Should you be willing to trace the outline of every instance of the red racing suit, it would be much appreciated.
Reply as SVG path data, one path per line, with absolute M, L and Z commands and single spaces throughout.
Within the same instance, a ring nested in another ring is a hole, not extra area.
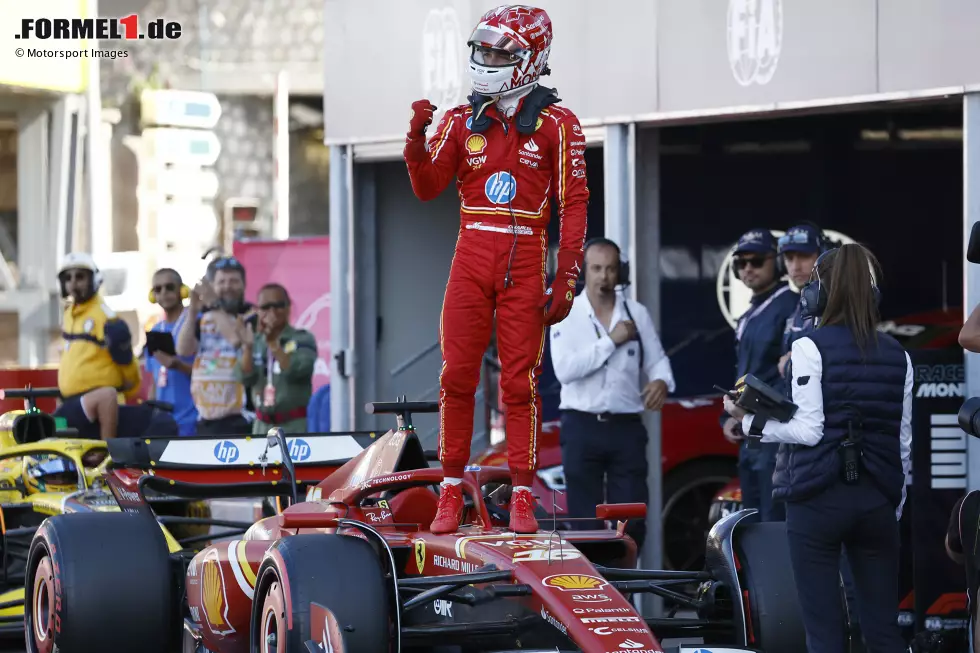
M 514 486 L 530 486 L 536 469 L 536 450 L 540 431 L 541 401 L 537 388 L 545 336 L 543 300 L 546 289 L 547 227 L 550 217 L 550 198 L 555 197 L 560 221 L 560 252 L 573 253 L 580 267 L 585 235 L 589 194 L 584 163 L 585 139 L 575 114 L 553 103 L 540 111 L 532 134 L 519 133 L 514 120 L 504 118 L 494 104 L 483 111 L 491 123 L 482 133 L 471 132 L 473 109 L 467 104 L 447 111 L 427 145 L 422 137 L 407 140 L 404 154 L 415 196 L 426 202 L 438 196 L 455 177 L 461 205 L 461 224 L 440 318 L 440 341 L 443 360 L 440 382 L 440 457 L 446 476 L 460 478 L 469 459 L 474 420 L 475 393 L 480 379 L 482 357 L 490 341 L 496 312 L 496 330 L 501 368 L 501 394 L 505 405 L 509 465 Z

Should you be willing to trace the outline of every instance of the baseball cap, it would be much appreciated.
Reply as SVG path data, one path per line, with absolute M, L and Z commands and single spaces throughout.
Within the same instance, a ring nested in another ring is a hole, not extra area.
M 817 229 L 811 225 L 799 225 L 790 228 L 785 235 L 779 238 L 778 243 L 778 253 L 791 252 L 816 253 L 820 251 L 820 235 Z
M 733 254 L 747 253 L 770 254 L 775 254 L 777 249 L 776 240 L 768 229 L 753 229 L 743 234 L 739 239 Z

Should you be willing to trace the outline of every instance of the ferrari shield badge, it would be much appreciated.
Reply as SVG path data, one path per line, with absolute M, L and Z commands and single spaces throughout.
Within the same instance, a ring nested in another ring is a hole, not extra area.
M 423 573 L 425 558 L 425 542 L 421 540 L 417 540 L 414 544 L 415 560 L 419 574 Z

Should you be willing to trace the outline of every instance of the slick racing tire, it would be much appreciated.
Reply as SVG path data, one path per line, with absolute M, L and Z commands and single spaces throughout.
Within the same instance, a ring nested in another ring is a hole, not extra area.
M 27 653 L 104 653 L 108 651 L 139 650 L 143 653 L 167 653 L 174 628 L 172 621 L 173 595 L 168 548 L 157 521 L 142 515 L 123 513 L 80 513 L 50 517 L 43 522 L 32 540 L 28 555 L 25 589 L 25 629 Z
M 767 651 L 806 651 L 806 637 L 790 557 L 785 522 L 761 522 L 739 523 L 735 533 L 735 553 L 738 563 L 741 588 L 747 592 L 746 616 L 750 622 L 756 640 L 749 645 Z
M 387 582 L 378 555 L 368 542 L 358 537 L 333 534 L 304 534 L 282 538 L 271 547 L 258 571 L 253 603 L 250 653 L 307 653 L 305 642 L 312 638 L 319 643 L 324 624 L 311 624 L 311 603 L 318 603 L 332 612 L 343 634 L 344 651 L 348 653 L 389 653 L 392 636 Z M 291 612 L 292 624 L 287 623 Z

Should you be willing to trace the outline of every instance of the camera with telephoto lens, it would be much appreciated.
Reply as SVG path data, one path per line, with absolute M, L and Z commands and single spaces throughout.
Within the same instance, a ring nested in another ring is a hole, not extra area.
M 766 422 L 770 420 L 785 423 L 791 420 L 797 409 L 797 405 L 788 400 L 784 395 L 752 374 L 747 374 L 738 379 L 733 390 L 728 391 L 716 385 L 715 388 L 720 390 L 730 397 L 736 405 L 753 414 L 752 426 L 749 433 L 745 434 L 748 439 L 748 446 L 753 447 L 760 446 L 762 431 Z

